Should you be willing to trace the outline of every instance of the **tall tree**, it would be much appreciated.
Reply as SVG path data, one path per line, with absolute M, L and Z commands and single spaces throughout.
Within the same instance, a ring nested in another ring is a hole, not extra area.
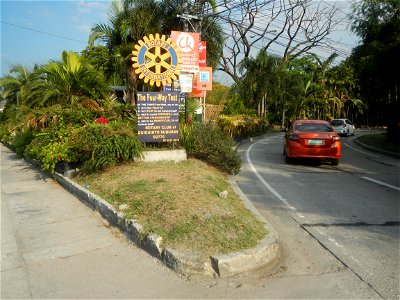
M 157 19 L 160 12 L 160 8 L 156 0 L 152 0 L 113 0 L 108 11 L 108 24 L 100 23 L 93 26 L 89 40 L 89 48 L 93 46 L 95 41 L 98 40 L 104 43 L 108 50 L 112 61 L 110 70 L 106 73 L 110 75 L 123 74 L 121 77 L 125 85 L 128 86 L 128 96 L 133 104 L 133 93 L 137 85 L 137 77 L 134 71 L 130 60 L 131 54 L 135 44 L 144 36 L 160 30 L 160 24 Z
M 282 59 L 274 55 L 270 55 L 261 50 L 255 58 L 245 58 L 239 65 L 239 71 L 244 73 L 242 80 L 237 84 L 239 88 L 242 99 L 243 99 L 248 107 L 253 108 L 257 108 L 258 116 L 262 118 L 266 116 L 269 104 L 277 101 L 280 87 L 280 79 L 282 68 L 283 68 Z
M 238 1 L 224 1 L 221 10 L 218 14 L 218 18 L 226 24 L 225 29 L 226 40 L 221 62 L 220 70 L 225 71 L 236 83 L 242 79 L 238 71 L 238 65 L 241 60 L 254 54 L 256 48 L 266 52 L 279 47 L 282 59 L 286 63 L 311 51 L 315 48 L 321 47 L 331 49 L 335 47 L 327 39 L 343 19 L 339 17 L 337 4 L 328 4 L 324 1 L 304 0 L 240 0 Z
M 388 125 L 388 138 L 398 143 L 400 142 L 400 60 L 400 1 L 396 0 L 364 0 L 355 3 L 352 29 L 361 37 L 362 41 L 360 45 L 354 49 L 351 58 L 354 64 L 356 76 L 359 81 L 361 90 L 361 95 L 367 104 L 369 121 L 373 125 Z

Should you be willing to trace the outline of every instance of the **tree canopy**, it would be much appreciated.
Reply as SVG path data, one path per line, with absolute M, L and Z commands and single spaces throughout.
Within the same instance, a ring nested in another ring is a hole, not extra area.
M 400 88 L 400 1 L 396 0 L 364 0 L 354 5 L 353 24 L 352 28 L 362 39 L 361 44 L 354 49 L 351 57 L 355 70 L 355 75 L 361 87 L 361 95 L 365 100 L 367 105 L 369 122 L 373 124 L 384 125 L 388 125 L 390 138 L 399 141 L 400 108 L 399 104 Z

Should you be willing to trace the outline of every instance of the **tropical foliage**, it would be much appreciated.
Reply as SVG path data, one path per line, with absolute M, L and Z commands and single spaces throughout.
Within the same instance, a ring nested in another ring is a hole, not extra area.
M 82 167 L 85 172 L 91 172 L 126 161 L 133 161 L 141 158 L 144 146 L 138 139 L 136 132 L 132 130 L 131 124 L 122 122 L 113 122 L 108 125 L 88 124 L 85 128 L 81 128 L 72 134 L 71 139 L 72 147 L 79 158 L 85 162 Z
M 96 41 L 103 44 L 108 51 L 108 55 L 101 53 L 101 64 L 105 69 L 105 73 L 109 81 L 117 82 L 128 87 L 128 96 L 131 102 L 134 102 L 133 93 L 143 84 L 138 81 L 130 60 L 135 44 L 145 36 L 156 33 L 160 33 L 169 36 L 172 30 L 182 30 L 182 24 L 177 16 L 183 12 L 182 9 L 185 5 L 186 1 L 181 0 L 177 1 L 135 0 L 122 0 L 120 1 L 112 0 L 108 15 L 108 24 L 100 23 L 93 26 L 89 40 L 89 46 L 85 53 L 104 52 L 101 48 L 93 48 Z M 217 66 L 224 41 L 222 33 L 222 28 L 216 23 L 214 18 L 210 15 L 205 17 L 202 21 L 202 28 L 197 28 L 202 34 L 201 38 L 207 42 L 208 65 L 215 68 Z M 210 5 L 215 9 L 215 1 L 203 1 L 198 5 Z
M 258 134 L 263 132 L 263 125 L 263 121 L 259 117 L 248 115 L 220 115 L 218 119 L 218 124 L 221 129 L 228 137 L 237 139 L 250 136 L 254 136 Z
M 24 104 L 26 99 L 29 94 L 30 85 L 33 78 L 32 71 L 26 67 L 21 65 L 15 65 L 10 68 L 9 74 L 1 78 L 0 79 L 0 84 L 2 91 L 2 98 L 7 99 L 9 103 Z
M 355 3 L 353 17 L 353 31 L 361 37 L 361 44 L 354 49 L 350 59 L 353 64 L 355 77 L 359 83 L 361 96 L 366 104 L 366 120 L 369 124 L 388 125 L 388 137 L 392 142 L 400 143 L 400 67 L 400 1 L 394 0 L 384 0 L 380 1 L 372 0 L 365 0 Z
M 284 127 L 294 120 L 300 118 L 327 119 L 345 117 L 354 119 L 361 116 L 363 105 L 358 95 L 358 87 L 353 75 L 352 65 L 346 61 L 332 67 L 332 63 L 338 55 L 334 54 L 324 61 L 320 60 L 315 54 L 309 54 L 300 58 L 293 59 L 286 63 L 280 57 L 268 54 L 261 50 L 255 58 L 245 58 L 240 65 L 240 71 L 243 75 L 240 83 L 233 86 L 232 93 L 232 100 L 226 102 L 225 113 L 248 114 L 255 111 L 265 124 L 279 124 Z
M 234 146 L 232 139 L 228 138 L 219 128 L 214 126 L 211 124 L 206 124 L 197 123 L 190 125 L 190 131 L 185 132 L 190 135 L 185 138 L 187 142 L 190 138 L 191 148 L 187 153 L 189 157 L 193 157 L 206 162 L 229 174 L 236 174 L 240 171 L 241 165 L 241 160 L 239 155 Z
M 134 45 L 145 36 L 156 32 L 168 35 L 173 30 L 180 30 L 190 25 L 192 30 L 200 31 L 202 40 L 207 41 L 207 64 L 215 69 L 220 61 L 225 41 L 221 25 L 216 22 L 217 7 L 215 1 L 195 1 L 194 7 L 184 7 L 185 0 L 113 0 L 110 5 L 108 23 L 93 25 L 88 45 L 81 55 L 71 51 L 63 51 L 60 60 L 30 68 L 19 65 L 11 66 L 9 74 L 0 79 L 1 99 L 8 99 L 5 108 L 0 114 L 0 137 L 13 147 L 19 155 L 28 154 L 41 161 L 46 169 L 53 171 L 62 163 L 79 164 L 89 171 L 100 169 L 116 163 L 139 158 L 144 146 L 137 140 L 134 100 L 134 90 L 151 88 L 138 81 L 130 59 Z M 259 134 L 275 126 L 286 127 L 294 120 L 300 118 L 324 119 L 339 118 L 350 118 L 358 125 L 388 125 L 388 139 L 400 142 L 399 86 L 400 80 L 399 40 L 400 30 L 399 2 L 394 0 L 365 0 L 355 3 L 353 17 L 353 30 L 361 37 L 362 42 L 345 61 L 337 62 L 337 53 L 323 59 L 310 52 L 284 58 L 268 53 L 265 47 L 253 57 L 254 50 L 235 62 L 237 79 L 231 88 L 214 83 L 214 90 L 207 93 L 207 102 L 224 106 L 223 113 L 214 124 L 201 125 L 196 113 L 200 101 L 189 99 L 186 103 L 187 112 L 181 116 L 181 141 L 190 156 L 205 160 L 226 172 L 235 173 L 240 169 L 240 161 L 232 147 L 232 140 Z M 124 104 L 116 102 L 109 89 L 110 85 L 125 85 L 129 102 Z M 199 22 L 195 20 L 190 24 L 177 16 L 186 13 L 194 13 L 200 9 L 207 9 L 211 12 Z M 98 117 L 107 117 L 108 124 L 93 124 Z
M 36 78 L 32 83 L 30 87 L 30 92 L 27 98 L 26 104 L 31 107 L 40 107 L 57 104 L 69 105 L 86 101 L 95 100 L 98 102 L 104 100 L 108 91 L 108 87 L 102 74 L 73 51 L 69 52 L 63 51 L 61 62 L 53 61 L 39 68 L 36 72 Z

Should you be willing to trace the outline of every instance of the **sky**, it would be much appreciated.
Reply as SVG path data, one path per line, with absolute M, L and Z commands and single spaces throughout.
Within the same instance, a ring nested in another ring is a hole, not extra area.
M 53 59 L 59 60 L 63 50 L 80 52 L 86 48 L 91 27 L 97 23 L 107 23 L 107 12 L 109 7 L 110 1 L 85 1 L 81 0 L 65 1 L 20 1 L 18 0 L 8 1 L 1 0 L 1 76 L 8 73 L 10 65 L 17 64 L 22 64 L 31 67 L 36 63 L 41 64 L 46 63 Z
M 17 64 L 21 64 L 32 68 L 35 63 L 44 64 L 52 60 L 59 60 L 63 50 L 80 52 L 86 48 L 90 30 L 96 23 L 107 23 L 107 14 L 111 0 L 55 0 L 49 1 L 23 0 L 0 0 L 1 20 L 1 76 L 8 74 L 10 66 Z M 347 29 L 343 27 L 342 31 L 333 33 L 332 38 L 343 48 L 347 48 L 346 52 L 350 53 L 352 46 L 357 45 L 357 38 Z M 349 11 L 349 1 L 339 1 L 342 5 L 342 13 Z M 220 74 L 218 81 L 229 85 L 228 75 Z M 328 4 L 333 2 L 330 0 L 325 0 Z

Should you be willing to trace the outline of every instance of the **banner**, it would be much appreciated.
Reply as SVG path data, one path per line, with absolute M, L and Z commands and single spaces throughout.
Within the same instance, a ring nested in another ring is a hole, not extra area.
M 171 31 L 171 39 L 175 42 L 176 46 L 180 51 L 182 61 L 181 68 L 181 72 L 185 72 L 194 73 L 199 71 L 199 33 L 184 32 L 176 31 Z
M 194 74 L 193 79 L 192 93 L 190 95 L 191 97 L 204 98 L 206 94 L 206 92 L 197 88 L 198 80 L 198 73 L 196 74 Z

